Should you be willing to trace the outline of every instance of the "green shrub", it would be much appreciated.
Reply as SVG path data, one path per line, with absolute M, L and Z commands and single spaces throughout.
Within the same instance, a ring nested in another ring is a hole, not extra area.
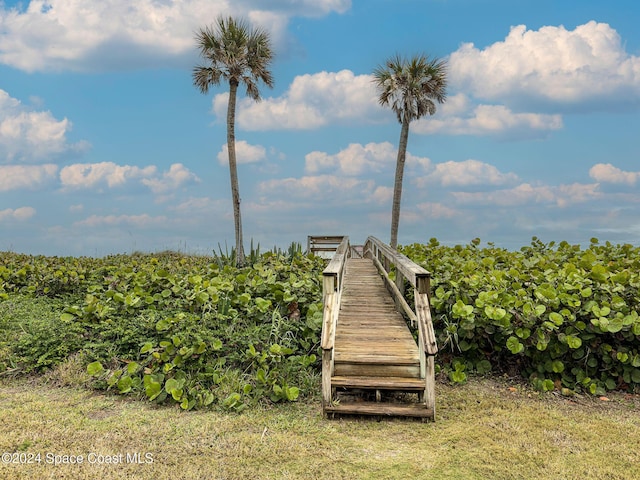
M 584 249 L 566 242 L 545 244 L 534 237 L 531 245 L 514 252 L 492 246 L 480 248 L 478 238 L 465 246 L 445 247 L 433 239 L 427 245 L 416 244 L 403 247 L 402 252 L 432 272 L 432 309 L 440 347 L 439 360 L 462 379 L 462 369 L 452 367 L 464 363 L 466 371 L 485 372 L 489 370 L 520 374 L 530 378 L 538 389 L 547 390 L 561 387 L 584 390 L 596 395 L 614 389 L 639 391 L 640 385 L 640 249 L 629 245 L 599 245 L 596 238 Z

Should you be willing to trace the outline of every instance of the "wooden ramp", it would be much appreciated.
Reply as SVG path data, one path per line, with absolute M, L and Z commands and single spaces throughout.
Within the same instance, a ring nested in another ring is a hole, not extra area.
M 370 238 L 362 250 L 366 258 L 351 258 L 348 238 L 342 249 L 338 248 L 334 257 L 325 271 L 325 321 L 323 327 L 323 410 L 326 415 L 346 414 L 404 416 L 435 419 L 435 402 L 433 390 L 433 356 L 436 350 L 428 303 L 428 272 L 398 254 L 376 239 Z M 410 309 L 402 297 L 401 291 L 407 281 L 416 288 L 416 312 Z M 389 280 L 385 265 L 395 264 L 396 276 L 399 280 L 395 283 Z M 418 343 L 410 330 L 405 315 L 417 325 Z M 427 280 L 423 286 L 421 279 Z

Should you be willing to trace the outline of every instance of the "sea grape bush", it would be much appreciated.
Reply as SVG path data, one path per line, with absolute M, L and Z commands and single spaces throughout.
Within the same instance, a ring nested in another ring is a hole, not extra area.
M 615 389 L 640 392 L 640 248 L 629 245 L 600 244 L 596 238 L 585 248 L 565 242 L 545 244 L 535 237 L 530 245 L 514 252 L 489 245 L 481 249 L 479 238 L 464 246 L 446 247 L 433 238 L 428 244 L 413 244 L 402 248 L 403 253 L 432 272 L 431 301 L 434 321 L 440 347 L 439 357 L 454 382 L 463 382 L 470 371 L 485 373 L 491 370 L 525 375 L 541 390 L 580 389 L 597 395 Z
M 221 257 L 188 256 L 176 253 L 117 255 L 102 258 L 46 257 L 0 252 L 0 302 L 33 298 L 51 305 L 59 313 L 35 318 L 27 326 L 0 318 L 0 333 L 7 332 L 0 340 L 0 370 L 28 373 L 50 369 L 70 355 L 82 358 L 97 387 L 189 409 L 215 405 L 237 412 L 258 401 L 291 401 L 317 391 L 319 374 L 318 350 L 322 319 L 321 286 L 322 259 L 303 255 L 299 248 L 252 256 L 252 266 L 238 269 Z M 464 382 L 469 373 L 505 372 L 527 376 L 542 391 L 562 388 L 600 394 L 613 389 L 640 392 L 640 248 L 629 245 L 600 244 L 595 238 L 586 249 L 566 242 L 545 244 L 535 237 L 529 246 L 513 252 L 490 245 L 481 248 L 479 238 L 467 245 L 443 246 L 436 240 L 402 247 L 402 252 L 432 272 L 431 305 L 440 350 L 437 359 L 453 382 Z
M 239 269 L 207 257 L 188 256 L 168 252 L 154 255 L 119 255 L 100 259 L 35 257 L 3 253 L 0 257 L 0 294 L 5 300 L 17 295 L 61 296 L 68 301 L 54 328 L 63 325 L 76 336 L 53 339 L 77 346 L 98 386 L 125 394 L 138 394 L 156 402 L 175 402 L 186 410 L 214 404 L 239 412 L 249 404 L 260 401 L 293 401 L 301 394 L 313 394 L 317 381 L 317 353 L 322 322 L 321 286 L 322 259 L 297 252 L 288 255 L 270 252 L 257 256 L 252 266 Z M 12 352 L 14 358 L 6 364 L 18 365 L 24 371 L 38 370 L 36 359 L 45 353 L 34 340 L 33 344 Z M 47 283 L 51 278 L 59 280 L 52 289 Z

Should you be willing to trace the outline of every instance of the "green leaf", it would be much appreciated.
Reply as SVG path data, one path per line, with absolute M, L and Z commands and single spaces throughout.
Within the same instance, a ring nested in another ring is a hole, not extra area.
M 63 322 L 68 322 L 73 320 L 77 317 L 76 316 L 70 313 L 64 313 L 60 316 L 60 320 Z
M 597 281 L 602 282 L 606 281 L 609 275 L 607 268 L 602 265 L 594 265 L 591 270 L 591 278 L 592 278 Z
M 129 375 L 133 375 L 134 374 L 138 371 L 139 367 L 139 363 L 133 361 L 127 364 L 127 372 Z
M 145 385 L 145 392 L 149 400 L 154 400 L 159 396 L 162 391 L 162 387 L 160 383 L 156 381 L 148 381 Z M 148 376 L 145 376 L 145 380 L 146 378 Z
M 560 326 L 564 323 L 564 319 L 562 315 L 556 312 L 552 312 L 549 314 L 549 318 L 556 326 Z
M 256 297 L 255 300 L 256 305 L 259 311 L 263 313 L 267 312 L 271 306 L 271 300 L 265 299 L 260 297 Z
M 285 391 L 286 393 L 286 397 L 288 401 L 296 401 L 300 393 L 299 388 L 295 387 L 286 387 Z
M 150 352 L 153 348 L 153 343 L 151 342 L 145 342 L 141 348 L 140 353 L 143 354 Z
M 160 331 L 164 331 L 168 330 L 171 326 L 171 322 L 172 323 L 170 319 L 160 319 L 156 324 L 156 330 L 160 332 Z
M 507 348 L 511 351 L 512 354 L 516 354 L 520 353 L 525 350 L 524 349 L 524 345 L 520 342 L 518 338 L 514 336 L 510 336 L 506 343 Z
M 506 311 L 502 308 L 490 306 L 486 306 L 484 310 L 485 315 L 489 318 L 489 319 L 498 321 L 503 319 L 506 315 Z
M 590 287 L 586 287 L 580 291 L 580 295 L 585 298 L 588 298 L 592 296 L 593 294 L 592 290 Z
M 476 365 L 476 370 L 478 374 L 482 375 L 486 374 L 490 372 L 492 368 L 490 361 L 485 359 L 486 360 L 480 360 Z
M 577 349 L 581 347 L 582 345 L 582 340 L 578 337 L 574 335 L 567 335 L 566 338 L 566 342 L 568 346 L 572 349 Z
M 118 380 L 117 385 L 118 389 L 121 394 L 129 393 L 132 389 L 132 378 L 128 375 L 124 375 Z
M 103 373 L 104 372 L 104 368 L 100 362 L 96 361 L 89 364 L 88 363 L 87 369 L 87 373 L 92 376 L 97 376 Z

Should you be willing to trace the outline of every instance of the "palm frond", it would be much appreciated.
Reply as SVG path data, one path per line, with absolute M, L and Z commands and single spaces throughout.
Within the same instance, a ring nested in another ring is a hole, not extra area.
M 261 99 L 257 82 L 262 82 L 269 87 L 273 87 L 273 78 L 269 68 L 273 58 L 269 32 L 260 28 L 251 28 L 246 20 L 220 16 L 214 24 L 203 27 L 197 33 L 195 37 L 200 56 L 205 60 L 208 66 L 199 66 L 193 69 L 193 77 L 194 85 L 199 88 L 202 93 L 207 93 L 210 86 L 219 84 L 222 79 L 244 84 L 247 88 L 247 95 L 256 100 Z
M 423 55 L 406 58 L 396 53 L 373 71 L 373 81 L 378 92 L 379 103 L 383 106 L 389 106 L 396 115 L 398 120 L 401 124 L 405 116 L 410 120 L 415 120 L 427 115 L 433 115 L 436 111 L 436 103 L 444 103 L 446 99 L 447 65 L 445 60 L 437 59 L 430 59 Z

